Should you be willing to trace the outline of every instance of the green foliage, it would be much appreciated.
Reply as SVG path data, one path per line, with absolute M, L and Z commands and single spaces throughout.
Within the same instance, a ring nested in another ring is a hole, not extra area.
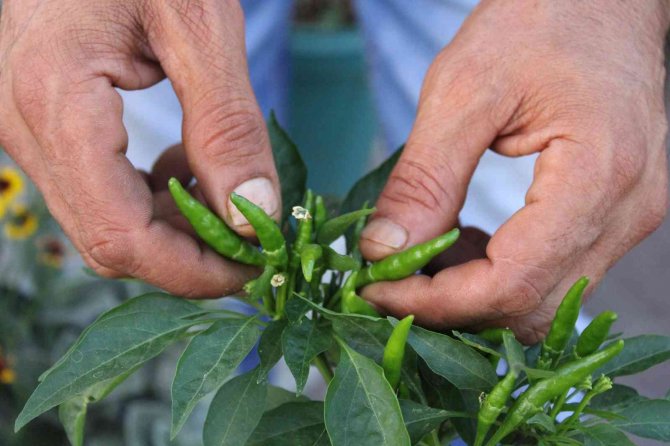
M 264 249 L 252 252 L 265 262 L 281 255 L 281 261 L 272 261 L 261 277 L 246 284 L 247 295 L 235 298 L 258 310 L 257 316 L 152 292 L 132 299 L 99 316 L 44 375 L 16 421 L 17 429 L 55 406 L 72 445 L 84 444 L 84 427 L 90 403 L 104 399 L 110 391 L 172 345 L 182 349 L 172 383 L 172 419 L 161 404 L 144 404 L 127 411 L 126 442 L 138 445 L 150 437 L 153 444 L 198 444 L 201 438 L 204 446 L 303 446 L 377 446 L 442 445 L 459 436 L 468 444 L 485 443 L 563 445 L 631 445 L 626 433 L 664 441 L 670 441 L 670 399 L 648 399 L 628 387 L 611 383 L 608 378 L 637 373 L 670 358 L 670 337 L 642 336 L 625 340 L 623 352 L 592 374 L 602 361 L 565 381 L 560 374 L 587 361 L 573 354 L 577 336 L 571 334 L 571 319 L 563 324 L 559 348 L 545 347 L 543 360 L 540 345 L 523 347 L 509 330 L 477 334 L 455 332 L 447 334 L 414 326 L 387 349 L 386 367 L 393 370 L 393 387 L 382 369 L 384 352 L 398 319 L 379 317 L 374 311 L 341 313 L 343 295 L 360 299 L 354 286 L 343 294 L 342 287 L 348 277 L 351 286 L 359 271 L 370 266 L 359 253 L 356 242 L 367 217 L 375 211 L 366 204 L 375 202 L 401 151 L 359 181 L 342 202 L 340 215 L 328 215 L 323 197 L 305 192 L 306 170 L 297 149 L 272 116 L 268 125 L 281 180 L 284 218 L 280 230 L 254 206 L 256 229 Z M 409 250 L 384 263 L 383 277 L 399 281 L 432 259 L 436 249 Z M 269 373 L 282 357 L 296 381 L 295 392 L 268 384 Z M 495 406 L 497 419 L 482 427 L 482 403 L 505 375 L 514 395 L 493 392 L 487 406 Z M 303 397 L 309 376 L 318 370 L 327 388 L 324 402 Z M 212 395 L 203 425 L 197 425 L 197 438 L 171 440 L 185 425 L 190 425 Z M 551 383 L 558 384 L 544 393 L 552 397 L 528 407 L 514 403 Z M 314 221 L 297 211 L 301 223 L 288 220 L 291 208 L 305 198 L 306 208 L 314 209 Z M 258 366 L 251 371 L 232 377 L 257 344 Z M 344 235 L 347 239 L 347 253 L 337 253 L 329 244 Z M 458 235 L 454 230 L 430 242 L 451 245 Z M 569 384 L 586 393 L 582 402 L 573 402 Z M 508 430 L 500 430 L 507 420 L 523 420 Z M 366 283 L 380 279 L 374 274 L 366 274 Z M 290 242 L 297 226 L 298 246 Z M 557 416 L 562 412 L 571 412 L 568 418 Z

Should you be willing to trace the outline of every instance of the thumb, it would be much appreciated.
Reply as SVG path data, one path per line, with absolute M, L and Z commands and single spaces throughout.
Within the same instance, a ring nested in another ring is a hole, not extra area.
M 205 0 L 197 2 L 180 2 L 184 7 L 177 8 L 169 2 L 156 0 L 152 46 L 163 68 L 173 84 L 184 112 L 183 141 L 189 164 L 209 205 L 243 236 L 253 235 L 254 231 L 228 197 L 234 191 L 262 207 L 269 214 L 278 220 L 281 212 L 280 188 L 265 123 L 252 90 L 249 79 L 244 38 L 244 16 L 238 1 Z
M 376 204 L 378 210 L 361 234 L 360 248 L 365 257 L 371 260 L 377 260 L 437 236 L 456 225 L 459 212 L 463 205 L 468 185 L 480 157 L 495 137 L 499 128 L 490 117 L 491 96 L 484 91 L 476 89 L 467 73 L 451 69 L 450 64 L 444 62 L 444 57 L 439 57 L 430 68 L 423 85 L 416 121 L 404 150 Z

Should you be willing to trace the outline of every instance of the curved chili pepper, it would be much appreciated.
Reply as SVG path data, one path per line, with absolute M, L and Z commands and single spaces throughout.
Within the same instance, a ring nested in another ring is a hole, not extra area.
M 588 326 L 584 330 L 578 339 L 575 349 L 575 353 L 577 357 L 583 357 L 596 351 L 607 338 L 612 324 L 617 320 L 618 316 L 614 311 L 604 311 L 594 318 Z
M 288 261 L 288 255 L 285 238 L 276 222 L 260 207 L 243 197 L 233 192 L 230 198 L 232 202 L 241 212 L 255 230 L 268 263 L 280 269 L 286 269 Z
M 553 376 L 539 381 L 528 389 L 517 399 L 500 427 L 488 442 L 487 446 L 494 446 L 511 433 L 522 423 L 532 416 L 542 411 L 545 403 L 562 394 L 585 379 L 601 366 L 609 361 L 623 349 L 624 344 L 623 339 L 610 344 L 603 349 L 581 359 L 570 362 L 558 368 Z
M 454 244 L 460 235 L 459 229 L 454 229 L 429 241 L 412 247 L 404 251 L 391 255 L 380 261 L 360 270 L 357 279 L 356 287 L 361 287 L 374 282 L 399 280 L 408 277 L 428 264 L 434 257 Z
M 543 369 L 548 369 L 554 366 L 565 349 L 571 337 L 574 330 L 581 306 L 583 294 L 590 280 L 586 277 L 581 277 L 568 291 L 558 307 L 553 321 L 549 331 L 542 344 L 541 352 L 538 361 L 538 368 Z
M 342 294 L 341 303 L 341 309 L 342 313 L 355 314 L 361 314 L 371 316 L 379 317 L 379 315 L 369 303 L 356 294 L 356 284 L 358 271 L 354 271 L 346 280 L 341 290 Z
M 205 206 L 197 200 L 186 190 L 182 186 L 176 178 L 171 178 L 168 183 L 169 190 L 179 210 L 183 214 L 193 227 L 198 236 L 217 252 L 223 256 L 241 263 L 258 266 L 263 266 L 266 262 L 265 258 L 256 247 L 244 240 L 231 229 L 224 222 Z
M 475 335 L 487 341 L 491 342 L 495 344 L 503 344 L 503 334 L 510 331 L 508 328 L 489 328 L 485 329 Z
M 479 410 L 475 442 L 473 446 L 481 446 L 484 442 L 486 435 L 499 416 L 502 411 L 505 407 L 508 400 L 514 388 L 517 376 L 516 371 L 510 370 L 503 379 L 497 383 L 486 397 Z
M 307 282 L 311 282 L 314 269 L 318 261 L 320 261 L 323 255 L 323 250 L 322 246 L 315 244 L 308 244 L 302 248 L 302 250 L 300 253 L 300 261 L 302 268 L 303 276 Z
M 299 253 L 300 253 L 303 247 L 311 242 L 314 222 L 314 196 L 311 190 L 307 189 L 305 198 L 304 209 L 307 211 L 304 218 L 300 219 L 297 226 L 296 238 L 293 244 L 293 251 Z
M 394 390 L 398 388 L 408 336 L 414 319 L 414 315 L 409 315 L 396 324 L 385 346 L 383 354 L 382 365 L 386 379 Z

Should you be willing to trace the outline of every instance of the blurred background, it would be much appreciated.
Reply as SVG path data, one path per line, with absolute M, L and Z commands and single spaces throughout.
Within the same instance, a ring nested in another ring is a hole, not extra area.
M 402 10 L 400 0 L 350 2 L 335 0 L 264 1 L 244 0 L 249 32 L 247 40 L 252 82 L 264 112 L 274 109 L 302 152 L 309 169 L 309 187 L 329 195 L 342 196 L 359 177 L 389 155 L 405 139 L 411 127 L 422 78 L 432 58 L 452 37 L 476 0 L 419 0 L 412 11 Z M 0 348 L 0 446 L 66 445 L 55 411 L 36 420 L 18 435 L 11 434 L 14 420 L 40 374 L 60 356 L 86 325 L 101 312 L 150 288 L 136 281 L 105 280 L 88 273 L 27 179 L 4 154 L 0 153 Z M 169 443 L 169 389 L 178 350 L 166 353 L 136 374 L 106 400 L 90 408 L 87 445 L 199 445 L 202 414 L 197 412 L 175 442 Z M 620 314 L 615 330 L 630 336 L 645 333 L 670 334 L 670 219 L 614 267 L 585 307 L 586 318 L 608 308 Z M 509 160 L 487 153 L 470 189 L 462 220 L 491 231 L 523 204 L 523 194 L 529 183 L 533 159 Z M 139 167 L 149 168 L 160 150 L 180 140 L 180 108 L 168 82 L 142 92 L 122 93 L 126 104 L 124 119 L 130 135 L 129 155 Z M 670 364 L 665 364 L 635 377 L 622 380 L 649 397 L 662 397 L 670 382 Z M 491 191 L 491 178 L 496 178 L 496 190 Z M 638 440 L 641 445 L 657 444 L 647 440 Z M 670 98 L 670 89 L 666 87 L 666 104 Z

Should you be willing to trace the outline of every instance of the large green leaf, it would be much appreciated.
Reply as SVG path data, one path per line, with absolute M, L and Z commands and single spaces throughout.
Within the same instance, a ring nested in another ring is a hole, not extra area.
M 356 352 L 341 342 L 341 357 L 333 379 L 329 384 L 325 401 L 325 422 L 332 444 L 340 446 L 410 446 L 410 440 L 396 396 L 383 374 L 383 369 L 372 360 Z
M 409 335 L 408 342 L 416 352 L 434 372 L 442 376 L 458 388 L 482 391 L 487 391 L 497 383 L 498 379 L 494 369 L 484 357 L 466 345 L 448 336 L 413 326 Z
M 284 331 L 282 335 L 282 346 L 286 363 L 293 375 L 296 381 L 296 390 L 298 394 L 302 393 L 308 378 L 311 362 L 316 356 L 326 350 L 331 346 L 332 340 L 328 332 L 318 326 L 315 320 L 304 318 L 299 322 L 288 326 Z
M 265 405 L 267 388 L 265 382 L 258 382 L 257 369 L 239 376 L 227 382 L 221 387 L 212 401 L 206 419 L 203 432 L 203 440 L 204 446 L 244 446 L 261 419 Z
M 589 404 L 590 408 L 617 412 L 626 407 L 645 398 L 639 395 L 635 389 L 621 384 L 614 384 L 611 389 L 594 397 Z
M 292 207 L 301 204 L 304 195 L 306 190 L 307 170 L 300 154 L 295 144 L 290 138 L 286 132 L 279 124 L 273 111 L 268 119 L 268 130 L 275 163 L 280 180 L 283 209 L 282 212 L 282 222 L 286 221 L 291 214 Z
M 265 380 L 270 371 L 282 356 L 282 334 L 287 324 L 286 319 L 280 319 L 271 322 L 264 330 L 260 338 L 258 349 L 259 361 L 260 361 L 258 379 Z
M 343 314 L 342 317 L 331 317 L 334 332 L 352 348 L 362 354 L 372 359 L 377 363 L 381 363 L 385 345 L 392 331 L 392 327 L 388 320 L 384 319 L 374 319 L 361 317 L 357 317 Z
M 260 332 L 255 317 L 243 319 L 232 318 L 221 320 L 213 324 L 210 328 L 194 337 L 189 343 L 178 362 L 171 392 L 172 400 L 172 419 L 171 436 L 174 438 L 188 418 L 189 415 L 199 400 L 209 393 L 218 389 L 249 353 L 257 341 Z
M 246 446 L 329 446 L 330 442 L 327 435 L 324 422 L 324 403 L 319 401 L 289 402 L 265 413 L 249 440 Z
M 652 335 L 643 335 L 623 340 L 625 341 L 623 350 L 613 359 L 595 372 L 596 376 L 603 374 L 613 377 L 635 374 L 670 359 L 670 336 Z
M 75 344 L 57 364 L 44 374 L 42 381 L 31 396 L 16 421 L 15 428 L 17 430 L 42 413 L 84 392 L 94 384 L 117 377 L 133 369 L 159 354 L 169 345 L 176 340 L 189 328 L 197 323 L 187 317 L 202 313 L 199 307 L 171 296 L 159 293 L 153 293 L 135 298 L 104 314 L 95 322 L 87 328 Z
M 583 442 L 584 446 L 634 446 L 634 443 L 631 442 L 625 434 L 609 424 L 598 424 L 598 425 L 587 427 L 589 428 L 583 430 L 584 437 Z
M 626 418 L 625 420 L 613 420 L 612 424 L 618 428 L 642 437 L 649 438 L 657 440 L 670 442 L 670 401 L 663 399 L 655 399 L 653 400 L 640 400 L 624 407 L 618 414 Z
M 395 153 L 376 168 L 357 181 L 347 195 L 341 206 L 341 213 L 354 211 L 362 208 L 366 202 L 372 205 L 376 202 L 393 168 L 397 162 L 403 150 L 401 146 Z
M 429 407 L 410 400 L 403 399 L 399 401 L 403 418 L 411 440 L 411 444 L 416 444 L 425 436 L 440 425 L 448 416 L 448 412 L 442 410 Z

